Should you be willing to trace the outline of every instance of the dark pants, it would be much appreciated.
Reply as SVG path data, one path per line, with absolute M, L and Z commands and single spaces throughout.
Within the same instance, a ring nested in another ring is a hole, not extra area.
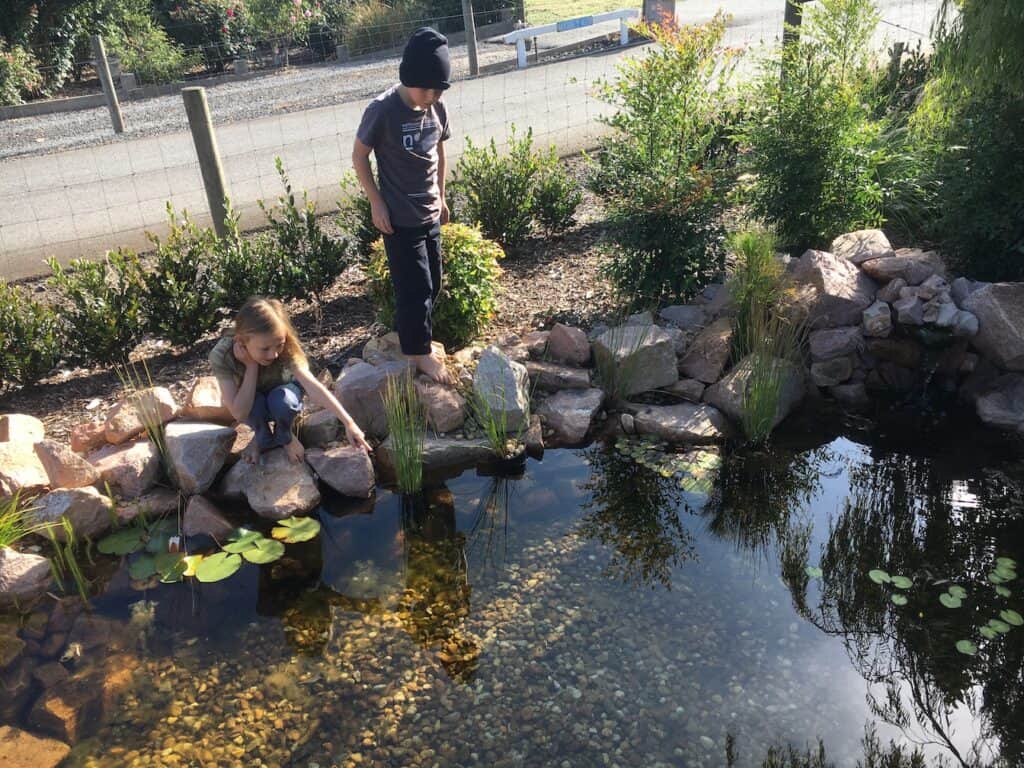
M 422 355 L 430 353 L 432 337 L 432 310 L 442 285 L 442 260 L 440 222 L 412 228 L 394 227 L 394 234 L 383 236 L 396 298 L 396 321 L 402 352 L 407 355 Z
M 256 391 L 254 396 L 253 405 L 246 423 L 255 431 L 255 439 L 261 451 L 265 451 L 291 443 L 292 435 L 291 428 L 295 419 L 302 410 L 303 390 L 297 383 L 290 383 L 275 388 L 265 394 Z M 270 422 L 274 422 L 274 428 L 271 432 Z

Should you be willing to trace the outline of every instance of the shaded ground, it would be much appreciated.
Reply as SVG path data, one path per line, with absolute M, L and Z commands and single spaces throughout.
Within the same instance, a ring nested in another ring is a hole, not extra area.
M 590 316 L 604 313 L 612 300 L 609 286 L 598 275 L 603 259 L 601 241 L 603 212 L 599 201 L 587 191 L 577 214 L 577 222 L 567 233 L 550 239 L 538 234 L 505 259 L 499 286 L 499 312 L 481 341 L 489 341 L 508 333 L 549 326 L 556 320 L 586 322 Z M 339 278 L 325 300 L 322 331 L 317 335 L 312 304 L 302 301 L 291 301 L 288 307 L 314 367 L 328 367 L 335 375 L 348 357 L 360 356 L 364 343 L 385 329 L 375 324 L 375 308 L 368 294 L 365 275 L 359 266 L 353 266 Z M 72 425 L 96 416 L 113 403 L 122 387 L 118 374 L 107 367 L 60 369 L 53 376 L 27 388 L 0 396 L 0 412 L 25 412 L 44 420 L 49 437 L 65 440 Z M 180 348 L 147 337 L 133 352 L 131 360 L 145 363 L 155 384 L 168 386 L 182 404 L 195 377 L 210 373 L 206 356 L 221 333 L 213 332 L 191 348 Z M 41 280 L 28 286 L 44 296 L 47 288 Z

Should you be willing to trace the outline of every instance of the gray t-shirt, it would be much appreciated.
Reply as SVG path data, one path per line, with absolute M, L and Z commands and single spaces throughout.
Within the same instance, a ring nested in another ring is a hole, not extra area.
M 435 222 L 440 218 L 441 204 L 437 175 L 438 167 L 438 143 L 451 138 L 446 107 L 439 102 L 424 110 L 416 110 L 406 105 L 398 91 L 398 86 L 393 86 L 371 102 L 364 112 L 356 137 L 365 145 L 373 148 L 377 162 L 380 191 L 389 211 L 392 225 L 402 227 L 413 227 Z

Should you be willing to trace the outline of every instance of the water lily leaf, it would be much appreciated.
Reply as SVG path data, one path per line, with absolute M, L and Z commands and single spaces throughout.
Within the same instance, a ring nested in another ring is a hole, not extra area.
M 98 543 L 97 548 L 101 553 L 111 555 L 126 555 L 137 551 L 143 547 L 142 533 L 136 528 L 124 528 L 104 538 Z
M 240 568 L 242 561 L 240 555 L 224 552 L 220 552 L 204 558 L 196 568 L 196 577 L 198 581 L 206 583 L 220 581 L 231 576 Z
M 967 591 L 962 586 L 954 585 L 948 588 L 948 592 L 954 597 L 961 599 L 965 599 L 967 596 Z
M 133 561 L 129 568 L 129 574 L 132 579 L 142 581 L 150 578 L 156 574 L 155 558 L 150 555 L 144 554 Z
M 904 595 L 900 594 L 891 594 L 891 600 L 895 605 L 899 606 L 903 606 L 907 604 L 908 600 Z
M 146 544 L 146 551 L 155 555 L 156 554 L 168 551 L 169 542 L 172 534 L 165 532 L 161 532 L 151 536 Z
M 158 520 L 147 526 L 147 531 L 151 537 L 163 535 L 171 536 L 178 534 L 178 525 L 177 520 L 170 517 L 166 517 Z
M 996 584 L 1000 584 L 1004 583 L 1005 579 L 996 572 L 992 572 L 988 574 L 988 579 L 991 583 Z
M 1015 570 L 1011 568 L 1007 568 L 1003 566 L 1000 566 L 995 569 L 995 574 L 1005 581 L 1011 581 L 1016 579 L 1017 575 Z
M 183 558 L 176 561 L 171 568 L 165 571 L 160 571 L 160 581 L 166 584 L 181 582 L 187 570 L 188 567 Z
M 1020 626 L 1024 625 L 1024 618 L 1021 614 L 1014 610 L 1008 609 L 1000 612 L 1000 618 L 1004 621 L 1013 626 Z
M 257 564 L 264 564 L 273 562 L 279 559 L 284 554 L 285 550 L 284 544 L 279 541 L 264 538 L 256 542 L 254 547 L 243 552 L 242 557 L 249 562 Z
M 1012 594 L 1011 590 L 1004 586 L 999 585 L 995 587 L 997 594 L 1005 598 L 1009 598 Z
M 891 583 L 896 587 L 900 589 L 909 589 L 913 586 L 913 582 L 910 578 L 900 575 L 891 577 Z
M 266 540 L 264 535 L 257 531 L 240 530 L 236 539 L 234 534 L 232 534 L 232 539 L 221 548 L 225 551 L 231 553 L 241 554 L 258 546 L 258 542 L 262 540 Z
M 868 574 L 870 579 L 877 584 L 889 583 L 892 580 L 888 573 L 880 569 L 873 569 Z
M 822 569 L 817 567 L 807 566 L 805 569 L 805 571 L 809 577 L 814 578 L 822 578 L 823 574 Z
M 978 650 L 976 645 L 972 642 L 968 640 L 961 640 L 956 643 L 956 649 L 961 653 L 972 656 L 976 655 Z
M 1008 568 L 1006 569 L 1015 570 L 1016 568 L 1016 562 L 1014 559 L 1007 557 L 999 557 L 996 561 L 997 567 Z
M 291 517 L 280 521 L 277 527 L 273 528 L 272 533 L 273 538 L 288 543 L 298 543 L 310 540 L 316 537 L 320 531 L 320 523 L 314 519 L 307 517 Z
M 155 555 L 154 560 L 156 571 L 162 575 L 170 572 L 175 569 L 183 560 L 185 554 L 178 552 L 173 553 L 169 552 L 162 552 Z
M 961 607 L 962 603 L 961 599 L 948 593 L 943 593 L 939 598 L 940 601 L 945 607 L 953 609 Z
M 987 624 L 995 631 L 1003 634 L 1008 633 L 1011 629 L 1011 625 L 999 619 L 991 619 Z
M 193 577 L 196 575 L 196 569 L 205 557 L 202 555 L 192 555 L 183 557 L 183 561 L 186 565 L 186 569 L 182 576 Z
M 998 634 L 991 628 L 987 626 L 980 627 L 980 633 L 987 639 L 994 639 Z

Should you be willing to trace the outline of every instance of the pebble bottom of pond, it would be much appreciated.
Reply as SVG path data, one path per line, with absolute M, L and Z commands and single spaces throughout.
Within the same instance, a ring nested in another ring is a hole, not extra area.
M 843 517 L 865 492 L 900 478 L 873 472 L 880 462 L 869 447 L 840 436 L 814 447 L 780 451 L 783 459 L 725 456 L 711 494 L 692 493 L 656 464 L 663 449 L 649 444 L 552 451 L 517 478 L 494 478 L 468 473 L 412 501 L 380 489 L 372 502 L 331 501 L 319 510 L 322 534 L 270 566 L 245 565 L 233 578 L 217 584 L 179 583 L 136 592 L 122 573 L 95 602 L 96 617 L 116 622 L 114 648 L 133 673 L 133 685 L 96 733 L 74 746 L 66 766 L 390 766 L 724 767 L 730 738 L 740 766 L 759 766 L 770 744 L 813 745 L 823 737 L 832 764 L 853 767 L 871 714 L 865 696 L 878 681 L 869 681 L 833 612 L 826 616 L 829 590 L 805 573 L 837 550 L 865 544 L 835 539 Z M 878 721 L 881 738 L 902 738 L 898 731 Z M 967 717 L 967 736 L 981 728 Z M 961 488 L 960 501 L 978 502 Z

